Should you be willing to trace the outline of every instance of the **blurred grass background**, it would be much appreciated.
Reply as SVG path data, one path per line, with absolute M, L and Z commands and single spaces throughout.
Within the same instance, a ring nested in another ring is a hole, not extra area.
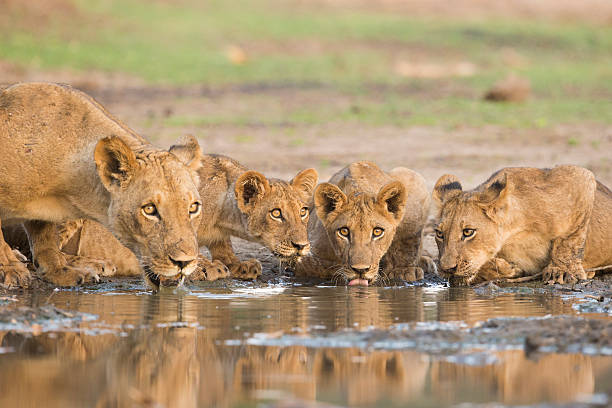
M 392 8 L 330 6 L 327 2 L 245 0 L 241 1 L 53 0 L 38 3 L 2 0 L 0 4 L 0 60 L 26 69 L 111 72 L 122 74 L 156 86 L 187 86 L 198 84 L 217 87 L 240 84 L 263 86 L 330 87 L 351 96 L 352 104 L 302 106 L 288 113 L 256 112 L 178 116 L 167 118 L 165 126 L 220 124 L 239 124 L 253 120 L 255 114 L 259 123 L 270 124 L 286 121 L 299 124 L 313 124 L 340 121 L 382 125 L 411 126 L 416 125 L 448 127 L 494 125 L 541 128 L 553 125 L 581 123 L 612 124 L 612 29 L 611 25 L 580 20 L 536 19 L 495 15 L 477 18 L 453 16 L 453 12 L 412 15 L 410 9 L 398 11 Z M 494 104 L 481 99 L 491 84 L 513 72 L 531 82 L 532 95 L 526 102 L 518 104 Z

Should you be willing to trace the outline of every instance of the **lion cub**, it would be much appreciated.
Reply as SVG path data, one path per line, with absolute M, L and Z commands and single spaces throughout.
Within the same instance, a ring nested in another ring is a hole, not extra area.
M 310 248 L 307 233 L 309 213 L 308 203 L 318 180 L 318 174 L 313 168 L 299 172 L 291 182 L 267 178 L 258 172 L 247 169 L 234 160 L 222 155 L 204 155 L 200 154 L 200 167 L 198 171 L 200 179 L 199 191 L 202 198 L 202 220 L 197 232 L 198 243 L 210 250 L 212 261 L 200 255 L 198 259 L 198 269 L 189 278 L 193 280 L 214 280 L 230 276 L 239 279 L 255 279 L 261 274 L 262 268 L 258 260 L 252 259 L 242 262 L 238 260 L 232 248 L 230 237 L 234 236 L 262 244 L 280 259 L 298 259 L 308 253 Z M 117 274 L 126 275 L 137 274 L 134 255 L 126 253 L 126 249 L 106 231 L 102 225 L 88 221 L 79 220 L 63 224 L 59 234 L 61 247 L 66 252 L 103 260 L 109 265 L 116 267 Z M 189 140 L 186 145 L 175 145 L 169 150 L 179 155 L 181 149 L 194 149 Z
M 381 279 L 401 279 L 412 281 L 423 278 L 423 268 L 435 268 L 431 259 L 421 256 L 421 244 L 422 232 L 428 215 L 430 198 L 423 177 L 414 171 L 401 167 L 385 173 L 373 162 L 362 161 L 351 164 L 334 175 L 329 182 L 320 184 L 315 190 L 314 201 L 316 212 L 309 221 L 309 234 L 312 245 L 312 254 L 296 265 L 296 275 L 301 276 L 315 276 L 342 280 L 350 285 L 367 285 Z
M 584 268 L 596 268 L 612 264 L 612 192 L 596 180 L 591 172 L 583 168 L 565 165 L 549 169 L 525 168 L 505 168 L 495 173 L 485 182 L 473 190 L 464 192 L 458 179 L 450 175 L 441 176 L 434 189 L 433 197 L 438 206 L 438 218 L 436 236 L 442 271 L 454 284 L 470 284 L 494 279 L 533 275 L 542 271 L 544 282 L 570 283 L 593 277 L 594 271 L 585 272 Z

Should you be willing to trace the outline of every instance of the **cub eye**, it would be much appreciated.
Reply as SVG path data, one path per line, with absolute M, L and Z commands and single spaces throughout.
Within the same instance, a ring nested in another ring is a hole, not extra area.
M 200 211 L 201 205 L 199 202 L 194 202 L 190 205 L 189 210 L 190 215 L 194 215 L 198 213 Z
M 277 208 L 270 211 L 270 215 L 273 219 L 280 220 L 282 219 L 282 213 L 280 209 Z
M 305 217 L 309 215 L 308 214 L 309 210 L 308 207 L 302 207 L 300 210 L 300 214 L 301 218 L 307 218 Z
M 378 238 L 382 237 L 384 233 L 384 229 L 379 227 L 377 227 L 373 229 L 372 235 L 375 239 Z
M 436 238 L 440 240 L 442 240 L 444 239 L 444 235 L 442 231 L 438 229 L 436 229 L 435 232 Z
M 462 231 L 464 239 L 465 238 L 468 238 L 472 237 L 475 233 L 475 229 L 467 228 L 466 228 Z
M 337 232 L 340 236 L 344 238 L 348 238 L 350 234 L 350 232 L 348 228 L 346 227 L 342 227 L 337 230 Z
M 147 216 L 156 216 L 159 214 L 155 205 L 151 203 L 148 204 L 144 205 L 142 208 L 143 213 Z

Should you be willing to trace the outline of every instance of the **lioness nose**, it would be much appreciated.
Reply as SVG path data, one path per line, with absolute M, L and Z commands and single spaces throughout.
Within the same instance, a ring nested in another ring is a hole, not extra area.
M 356 273 L 360 275 L 362 275 L 368 272 L 370 268 L 370 266 L 360 265 L 351 265 L 351 269 Z
M 185 258 L 181 257 L 181 259 L 174 259 L 174 258 L 170 256 L 169 258 L 173 264 L 177 266 L 179 269 L 183 269 L 193 261 L 196 259 L 194 258 Z
M 292 241 L 291 244 L 292 242 L 293 247 L 297 249 L 298 251 L 303 249 L 309 244 L 307 243 L 297 243 Z

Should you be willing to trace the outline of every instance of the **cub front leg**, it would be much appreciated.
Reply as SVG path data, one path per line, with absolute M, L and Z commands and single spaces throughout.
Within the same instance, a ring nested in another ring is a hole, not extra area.
M 225 240 L 215 242 L 209 245 L 208 247 L 211 253 L 213 261 L 218 260 L 225 264 L 229 269 L 231 277 L 235 279 L 250 280 L 255 280 L 262 272 L 262 267 L 259 261 L 255 259 L 251 259 L 241 262 L 236 256 L 233 251 L 230 239 L 226 238 Z
M 485 282 L 500 279 L 517 278 L 523 276 L 524 273 L 521 269 L 502 258 L 493 258 L 488 262 L 478 271 L 477 278 L 479 282 Z
M 189 276 L 189 279 L 193 281 L 213 281 L 226 278 L 230 276 L 229 270 L 224 263 L 218 260 L 212 261 L 200 254 L 198 257 L 198 262 L 197 266 L 196 271 Z
M 7 288 L 26 287 L 29 285 L 31 279 L 31 275 L 25 264 L 19 260 L 13 251 L 5 241 L 1 228 L 1 219 L 0 222 L 0 285 Z
M 59 240 L 56 224 L 43 221 L 28 221 L 24 224 L 30 243 L 33 260 L 38 266 L 38 271 L 44 279 L 56 285 L 63 286 L 70 286 L 94 281 L 98 283 L 100 275 L 107 276 L 114 273 L 114 265 L 101 261 L 74 255 L 68 255 L 61 252 L 59 248 Z
M 383 266 L 383 275 L 391 279 L 410 281 L 422 280 L 424 276 L 424 269 L 431 273 L 435 273 L 435 264 L 427 257 L 421 256 L 421 230 L 415 235 L 403 236 L 399 230 L 382 260 Z
M 551 252 L 551 258 L 550 262 L 543 270 L 542 280 L 550 284 L 558 283 L 561 284 L 575 283 L 580 280 L 584 280 L 588 278 L 587 274 L 584 270 L 582 263 L 586 234 L 586 228 L 574 234 L 567 238 L 560 238 L 553 241 Z

